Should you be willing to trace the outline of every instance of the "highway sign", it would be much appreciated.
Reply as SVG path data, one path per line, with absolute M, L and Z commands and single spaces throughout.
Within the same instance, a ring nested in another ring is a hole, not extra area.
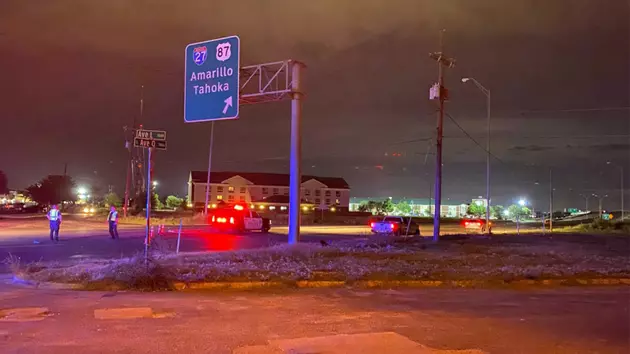
M 184 118 L 186 123 L 231 119 L 238 118 L 239 110 L 239 96 L 240 40 L 238 36 L 232 36 L 190 44 L 186 47 L 185 54 Z
M 166 150 L 167 148 L 167 142 L 162 140 L 145 139 L 136 137 L 134 139 L 134 147 L 149 148 L 151 148 L 159 150 Z
M 138 129 L 136 132 L 135 136 L 136 138 L 145 139 L 155 140 L 166 141 L 166 131 L 149 130 Z

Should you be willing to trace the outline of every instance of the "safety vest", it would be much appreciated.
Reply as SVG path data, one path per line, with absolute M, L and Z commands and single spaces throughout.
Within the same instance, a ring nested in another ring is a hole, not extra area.
M 109 221 L 114 222 L 116 222 L 117 221 L 118 213 L 117 211 L 112 211 L 114 212 L 110 212 L 109 217 Z
M 57 221 L 59 218 L 60 220 L 60 214 L 59 210 L 55 209 L 51 209 L 48 214 L 50 222 L 51 221 Z

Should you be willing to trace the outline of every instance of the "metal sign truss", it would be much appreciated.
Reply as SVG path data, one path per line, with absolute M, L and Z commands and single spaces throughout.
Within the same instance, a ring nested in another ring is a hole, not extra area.
M 239 104 L 251 104 L 280 101 L 286 98 L 291 98 L 293 91 L 292 65 L 297 62 L 293 60 L 286 60 L 241 67 L 240 72 L 240 77 L 241 87 Z

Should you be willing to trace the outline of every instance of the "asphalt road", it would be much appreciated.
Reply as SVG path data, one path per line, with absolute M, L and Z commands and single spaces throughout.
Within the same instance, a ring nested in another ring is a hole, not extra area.
M 81 258 L 114 258 L 130 256 L 144 251 L 145 229 L 141 226 L 120 225 L 119 229 L 120 239 L 114 241 L 109 237 L 106 223 L 90 221 L 77 217 L 67 217 L 62 224 L 60 235 L 60 242 L 50 242 L 48 235 L 47 221 L 44 219 L 0 220 L 0 259 L 11 254 L 19 257 L 23 262 L 46 261 L 65 261 Z M 257 233 L 236 234 L 216 232 L 208 228 L 185 227 L 181 235 L 180 252 L 211 251 L 221 251 L 258 248 L 287 242 L 288 227 L 272 227 L 272 232 L 267 234 Z M 301 242 L 310 242 L 331 241 L 345 239 L 366 239 L 371 233 L 368 226 L 302 226 Z M 177 242 L 177 226 L 166 226 L 162 235 L 161 250 L 175 251 Z M 465 231 L 458 225 L 444 224 L 442 228 L 442 234 L 459 233 Z M 422 225 L 420 233 L 424 236 L 432 236 L 432 225 Z M 0 265 L 0 272 L 7 272 L 7 265 Z
M 395 290 L 329 289 L 233 292 L 172 292 L 168 293 L 86 292 L 34 289 L 0 283 L 0 353 L 211 353 L 215 354 L 344 353 L 382 354 L 463 353 L 449 350 L 479 350 L 464 353 L 523 354 L 629 353 L 629 288 L 576 288 L 512 290 L 451 289 Z

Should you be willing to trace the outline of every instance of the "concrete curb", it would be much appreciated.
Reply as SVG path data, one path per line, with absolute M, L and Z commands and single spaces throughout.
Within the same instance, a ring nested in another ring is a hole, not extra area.
M 244 290 L 294 288 L 304 289 L 313 288 L 340 288 L 344 287 L 357 288 L 482 288 L 543 286 L 606 286 L 621 285 L 630 286 L 630 278 L 563 278 L 559 279 L 526 279 L 504 280 L 362 280 L 354 281 L 332 280 L 269 281 L 214 282 L 172 282 L 173 290 L 178 291 L 201 290 Z M 62 290 L 105 290 L 109 291 L 126 290 L 119 286 L 114 287 L 105 285 L 100 287 L 94 285 L 47 282 L 39 282 L 27 280 L 14 276 L 10 282 L 30 286 L 39 289 Z

